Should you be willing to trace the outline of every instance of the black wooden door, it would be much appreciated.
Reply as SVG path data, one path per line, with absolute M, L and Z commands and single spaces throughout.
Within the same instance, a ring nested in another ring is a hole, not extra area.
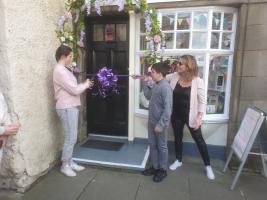
M 112 16 L 88 17 L 86 21 L 87 29 L 87 45 L 86 49 L 87 53 L 87 72 L 95 74 L 102 67 L 110 67 L 115 74 L 129 74 L 128 68 L 129 52 L 128 15 L 123 16 Z M 95 95 L 97 87 L 94 88 L 92 92 L 88 92 L 87 99 L 87 109 L 88 117 L 87 115 L 88 133 L 118 136 L 128 136 L 128 84 L 129 86 L 128 77 L 119 77 L 118 82 L 118 94 L 111 94 L 104 98 L 98 95 Z

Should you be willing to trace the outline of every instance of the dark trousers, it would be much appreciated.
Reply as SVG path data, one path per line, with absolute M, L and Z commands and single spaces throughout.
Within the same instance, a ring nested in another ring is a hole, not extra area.
M 175 146 L 176 156 L 177 160 L 182 161 L 183 141 L 183 131 L 185 124 L 186 124 L 189 129 L 190 132 L 192 137 L 197 145 L 199 151 L 203 160 L 205 165 L 210 165 L 210 160 L 207 148 L 207 146 L 202 136 L 202 134 L 201 127 L 200 127 L 197 129 L 196 130 L 190 127 L 189 126 L 188 118 L 187 120 L 180 119 L 174 116 L 172 116 L 171 120 L 174 132 L 175 142 Z

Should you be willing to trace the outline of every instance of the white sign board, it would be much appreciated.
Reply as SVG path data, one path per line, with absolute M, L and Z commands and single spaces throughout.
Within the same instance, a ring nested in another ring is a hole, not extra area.
M 243 119 L 240 127 L 234 139 L 234 141 L 232 145 L 232 147 L 236 154 L 239 158 L 241 160 L 250 141 L 251 140 L 253 140 L 252 136 L 255 139 L 257 132 L 255 132 L 255 129 L 261 116 L 261 113 L 251 108 L 248 108 Z
M 233 182 L 231 186 L 231 190 L 233 190 L 237 182 L 242 170 L 248 156 L 256 138 L 260 130 L 265 119 L 266 113 L 255 107 L 256 108 L 248 108 L 243 119 L 239 129 L 234 139 L 229 156 L 228 156 L 223 172 L 225 172 L 229 164 L 234 153 L 235 153 L 241 162 Z M 267 177 L 267 171 L 263 153 L 261 149 L 260 155 L 262 160 L 263 170 L 265 177 Z

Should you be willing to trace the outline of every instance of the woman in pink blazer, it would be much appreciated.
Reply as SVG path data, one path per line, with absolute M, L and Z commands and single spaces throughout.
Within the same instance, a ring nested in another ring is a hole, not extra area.
M 206 144 L 202 136 L 201 127 L 201 123 L 203 116 L 205 112 L 206 102 L 206 96 L 204 84 L 203 80 L 198 76 L 198 69 L 195 57 L 188 55 L 181 56 L 177 65 L 177 71 L 173 73 L 166 76 L 166 78 L 169 82 L 173 91 L 173 109 L 171 121 L 174 131 L 175 143 L 176 159 L 172 165 L 170 165 L 170 170 L 176 170 L 177 168 L 182 166 L 183 135 L 183 131 L 185 124 L 188 127 L 192 137 L 196 143 L 206 167 L 207 177 L 210 179 L 215 179 L 214 174 L 210 165 L 210 160 Z

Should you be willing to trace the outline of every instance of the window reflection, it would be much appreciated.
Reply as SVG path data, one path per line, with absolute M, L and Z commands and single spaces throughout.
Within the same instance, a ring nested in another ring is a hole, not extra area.
M 105 41 L 114 41 L 115 39 L 115 24 L 106 24 L 105 27 Z
M 104 41 L 104 25 L 102 24 L 96 24 L 98 25 L 93 25 L 93 41 Z
M 119 41 L 126 41 L 127 39 L 127 28 L 126 24 L 116 24 L 116 40 Z
M 174 30 L 174 24 L 175 20 L 174 15 L 164 15 L 166 16 L 162 16 L 162 30 Z
M 191 13 L 179 13 L 177 16 L 177 30 L 186 30 L 190 29 L 191 21 Z
M 207 114 L 220 114 L 224 113 L 225 101 L 225 95 L 227 80 L 227 73 L 229 60 L 229 56 L 212 56 L 210 60 L 209 72 L 208 85 L 207 106 L 206 110 Z

